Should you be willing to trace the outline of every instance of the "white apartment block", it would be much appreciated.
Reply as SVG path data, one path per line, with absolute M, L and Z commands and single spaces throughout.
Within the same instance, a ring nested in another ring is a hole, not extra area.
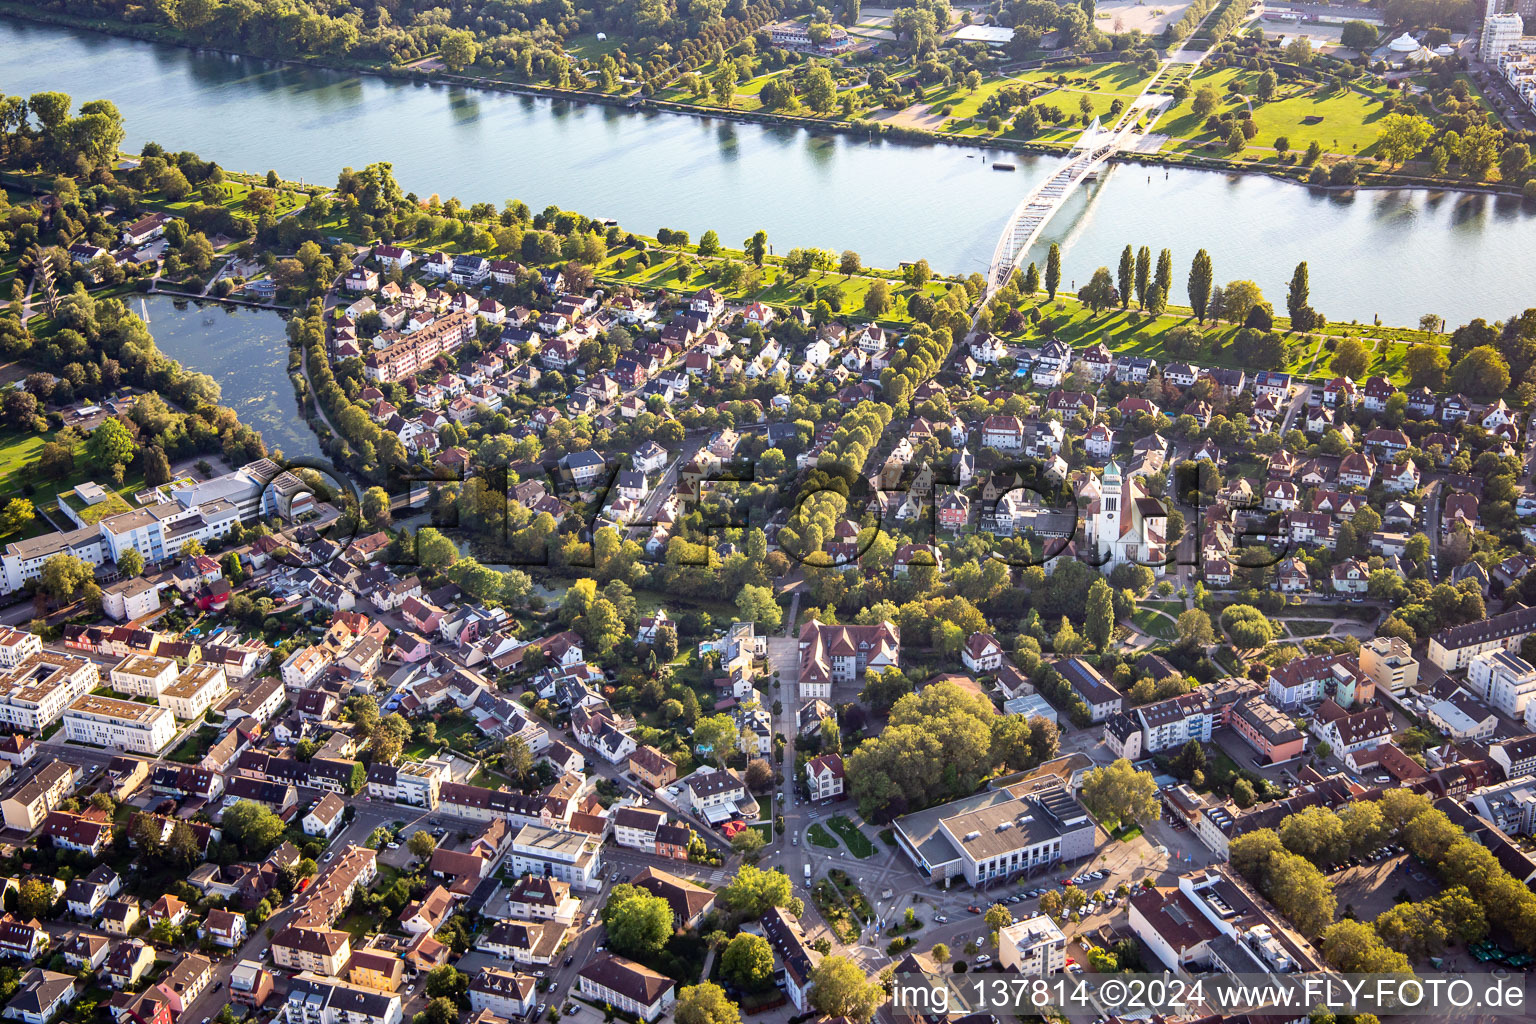
M 27 657 L 0 680 L 0 722 L 28 732 L 42 732 L 58 720 L 73 702 L 93 690 L 99 684 L 99 669 L 95 662 L 71 655 L 45 651 Z
M 32 633 L 7 627 L 0 627 L 0 669 L 8 671 L 15 668 L 28 657 L 42 653 L 42 644 L 40 637 Z
M 1524 717 L 1532 695 L 1536 695 L 1536 667 L 1509 651 L 1496 651 L 1479 655 L 1468 664 L 1468 690 L 1487 703 L 1496 711 L 1517 719 Z
M 601 887 L 601 840 L 597 837 L 584 833 L 527 824 L 514 837 L 510 854 L 513 874 L 543 875 L 559 879 L 576 888 L 595 890 Z
M 401 1024 L 402 1016 L 401 1002 L 398 995 L 358 987 L 304 972 L 293 979 L 283 1009 L 285 1024 Z
M 1065 969 L 1066 937 L 1048 915 L 1038 914 L 1020 920 L 1002 929 L 998 934 L 999 965 L 1004 970 L 1034 975 L 1044 975 L 1061 972 Z
M 1501 55 L 1515 48 L 1523 34 L 1523 20 L 1517 12 L 1508 14 L 1489 14 L 1484 21 L 1478 56 L 1484 63 L 1492 63 Z
M 150 755 L 157 755 L 175 736 L 176 728 L 174 716 L 164 708 L 92 694 L 87 694 L 75 700 L 63 714 L 66 740 Z
M 166 689 L 177 680 L 179 674 L 176 662 L 171 659 L 142 654 L 130 654 L 109 671 L 109 684 L 115 692 L 138 698 L 158 700 Z
M 327 669 L 333 660 L 329 652 L 317 646 L 308 646 L 295 651 L 281 665 L 281 675 L 285 685 L 295 689 L 307 687 Z
M 163 691 L 160 698 L 162 706 L 169 710 L 177 719 L 190 720 L 201 717 L 229 691 L 227 675 L 223 666 L 203 663 L 197 663 L 182 671 L 178 679 Z

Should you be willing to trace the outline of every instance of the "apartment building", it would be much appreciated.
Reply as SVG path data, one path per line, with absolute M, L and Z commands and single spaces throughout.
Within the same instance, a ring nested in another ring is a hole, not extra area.
M 333 863 L 323 870 L 303 896 L 296 913 L 290 921 L 292 927 L 319 929 L 330 928 L 350 903 L 355 886 L 369 886 L 377 876 L 376 851 L 353 845 L 342 852 Z
M 1065 969 L 1066 936 L 1048 915 L 1037 914 L 1022 919 L 1000 930 L 998 937 L 998 962 L 1002 969 L 1036 976 L 1058 973 Z
M 63 715 L 65 738 L 71 741 L 155 756 L 176 736 L 175 717 L 164 708 L 89 693 L 74 701 Z
M 178 678 L 178 666 L 174 660 L 146 654 L 130 654 L 109 671 L 109 684 L 115 692 L 148 700 L 158 700 L 166 688 Z
M 77 656 L 43 651 L 27 657 L 0 680 L 0 722 L 30 732 L 40 733 L 57 721 L 74 701 L 87 694 L 98 685 L 100 677 L 97 663 Z
M 1288 715 L 1260 695 L 1240 701 L 1233 709 L 1231 723 L 1235 732 L 1259 754 L 1266 763 L 1275 764 L 1299 757 L 1304 752 L 1305 738 Z
M 1428 653 L 1429 660 L 1443 671 L 1450 672 L 1465 669 L 1476 656 L 1501 650 L 1516 651 L 1525 638 L 1536 631 L 1536 608 L 1518 605 L 1515 609 L 1489 618 L 1439 631 L 1431 636 Z
M 827 753 L 819 756 L 807 762 L 805 768 L 807 785 L 811 800 L 819 802 L 840 798 L 844 793 L 845 775 L 843 760 L 838 753 Z
M 830 699 L 833 682 L 851 682 L 872 669 L 878 671 L 899 665 L 900 634 L 896 625 L 889 621 L 868 625 L 828 625 L 813 619 L 802 626 L 799 637 L 800 673 L 800 699 Z
M 8 671 L 16 668 L 27 658 L 41 653 L 42 649 L 41 637 L 33 633 L 0 625 L 0 670 Z
M 591 834 L 535 825 L 525 825 L 514 836 L 510 855 L 512 870 L 518 874 L 546 875 L 569 883 L 572 887 L 591 890 L 600 888 L 602 880 L 601 839 Z
M 450 313 L 407 335 L 402 336 L 386 345 L 369 353 L 364 361 L 364 374 L 370 380 L 376 382 L 399 381 L 413 376 L 425 369 L 440 355 L 453 352 L 465 341 L 474 336 L 475 318 L 465 311 Z
M 50 811 L 56 807 L 73 792 L 77 770 L 67 762 L 56 760 L 44 765 L 18 787 L 11 795 L 0 800 L 0 811 L 8 828 L 29 832 L 41 825 Z
M 535 978 L 522 973 L 486 966 L 470 980 L 468 991 L 472 1010 L 479 1012 L 489 1012 L 507 1021 L 527 1015 L 536 1006 Z
M 306 973 L 302 973 L 292 980 L 283 1009 L 284 1024 L 401 1024 L 402 1017 L 401 1000 L 397 995 L 367 989 Z
M 1499 650 L 1477 655 L 1467 665 L 1467 688 L 1470 693 L 1486 702 L 1495 710 L 1516 719 L 1522 718 L 1533 694 L 1536 694 L 1536 667 L 1510 651 Z
M 610 954 L 600 954 L 578 973 L 578 990 L 586 1000 L 606 1005 L 649 1022 L 655 1021 L 673 1006 L 676 999 L 675 984 L 671 979 L 636 962 Z
M 227 674 L 223 666 L 217 664 L 197 663 L 181 671 L 179 678 L 163 691 L 160 698 L 162 706 L 171 712 L 175 718 L 186 721 L 200 718 L 229 692 Z
M 1418 678 L 1418 663 L 1412 654 L 1411 646 L 1400 637 L 1377 637 L 1361 645 L 1358 661 L 1361 671 L 1372 680 L 1375 686 L 1393 694 L 1398 695 L 1415 686 Z
M 349 933 L 325 928 L 289 927 L 279 932 L 272 940 L 271 948 L 274 960 L 279 966 L 298 971 L 308 971 L 332 977 L 340 976 L 352 952 Z

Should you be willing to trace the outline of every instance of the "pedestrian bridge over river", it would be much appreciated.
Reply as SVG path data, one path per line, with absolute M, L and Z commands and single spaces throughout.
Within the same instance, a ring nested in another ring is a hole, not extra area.
M 1107 129 L 1096 119 L 1075 143 L 1066 162 L 1030 192 L 1014 210 L 1000 236 L 988 273 L 988 297 L 1006 285 L 1025 255 L 1040 237 L 1044 228 L 1082 182 L 1094 176 L 1115 154 L 1132 147 L 1165 110 L 1173 105 L 1173 90 L 1192 76 L 1204 55 L 1185 52 L 1176 53 L 1161 65 L 1156 76 Z

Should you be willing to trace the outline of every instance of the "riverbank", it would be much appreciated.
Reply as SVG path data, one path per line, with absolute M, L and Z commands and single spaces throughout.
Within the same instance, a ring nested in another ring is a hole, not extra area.
M 666 99 L 580 90 L 367 61 L 353 61 L 319 56 L 276 57 L 192 43 L 175 30 L 162 25 L 112 22 L 0 1 L 0 15 L 79 32 L 179 47 L 194 53 L 261 60 L 275 65 L 372 76 L 401 82 L 439 85 L 603 107 L 640 114 L 659 113 L 685 116 L 705 121 L 801 129 L 813 134 L 848 137 L 872 143 L 892 142 L 1041 156 L 1061 157 L 1071 150 L 1070 142 L 1043 142 L 999 136 L 965 135 L 863 119 L 841 120 L 737 109 Z M 1308 166 L 1269 167 L 1185 153 L 1126 152 L 1112 157 L 1113 162 L 1242 174 L 1298 185 L 1320 194 L 1349 192 L 1355 189 L 1410 190 L 1434 193 L 1522 197 L 1522 190 L 1497 184 L 1379 171 L 1363 172 L 1357 185 L 1334 186 L 1307 183 Z M 1092 56 L 1065 58 L 1059 64 L 1065 69 L 1095 63 Z

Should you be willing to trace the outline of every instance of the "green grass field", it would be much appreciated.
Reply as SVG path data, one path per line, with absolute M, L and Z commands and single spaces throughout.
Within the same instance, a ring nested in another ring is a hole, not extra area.
M 1353 88 L 1342 91 L 1333 85 L 1283 84 L 1273 100 L 1263 104 L 1252 96 L 1258 76 L 1256 72 L 1227 68 L 1203 72 L 1192 78 L 1190 95 L 1160 119 L 1154 130 L 1171 138 L 1164 151 L 1191 154 L 1210 143 L 1223 144 L 1226 136 L 1206 132 L 1203 119 L 1192 110 L 1196 91 L 1208 84 L 1222 95 L 1216 112 L 1243 111 L 1251 104 L 1257 133 L 1243 152 L 1244 158 L 1275 160 L 1274 139 L 1284 136 L 1293 152 L 1303 151 L 1315 140 L 1324 151 L 1344 155 L 1372 156 L 1379 122 L 1386 112 L 1379 93 Z M 1243 91 L 1241 95 L 1227 92 L 1234 79 Z
M 828 849 L 835 849 L 839 846 L 837 840 L 830 835 L 820 823 L 811 825 L 807 832 L 808 841 L 816 846 Z
M 847 816 L 837 815 L 828 820 L 828 827 L 840 837 L 855 857 L 862 859 L 872 856 L 877 849 L 864 833 Z
M 1178 636 L 1174 620 L 1164 613 L 1148 608 L 1140 608 L 1133 614 L 1132 620 L 1139 629 L 1143 632 L 1160 639 L 1172 639 Z

